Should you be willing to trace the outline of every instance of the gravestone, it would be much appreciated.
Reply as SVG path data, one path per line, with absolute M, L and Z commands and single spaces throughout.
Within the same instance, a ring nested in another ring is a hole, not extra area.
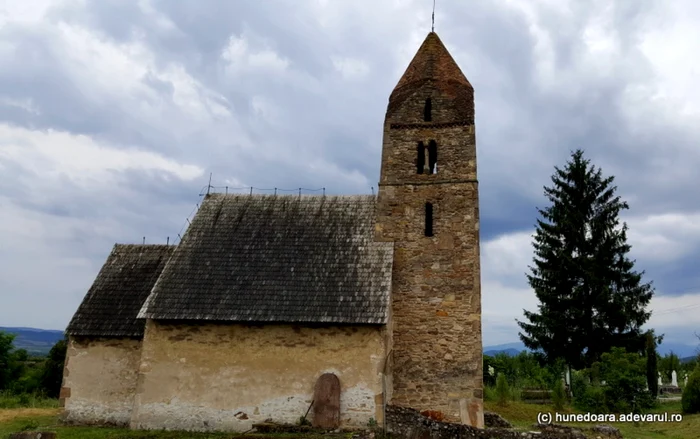
M 672 372 L 672 377 L 671 386 L 678 387 L 677 377 L 677 373 L 674 369 Z
M 662 378 L 660 373 L 658 373 L 658 384 L 659 386 L 663 386 L 663 383 Z
M 312 425 L 317 428 L 326 429 L 335 429 L 339 427 L 340 423 L 340 382 L 337 376 L 331 373 L 325 373 L 319 377 L 316 383 L 314 391 L 313 408 L 313 418 Z

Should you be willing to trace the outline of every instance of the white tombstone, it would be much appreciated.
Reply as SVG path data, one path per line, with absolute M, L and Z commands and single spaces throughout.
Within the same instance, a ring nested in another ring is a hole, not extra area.
M 672 379 L 671 386 L 678 387 L 677 376 L 677 374 L 675 370 L 673 370 L 672 373 Z
M 658 373 L 658 384 L 659 386 L 663 386 L 663 383 L 662 378 L 660 373 Z

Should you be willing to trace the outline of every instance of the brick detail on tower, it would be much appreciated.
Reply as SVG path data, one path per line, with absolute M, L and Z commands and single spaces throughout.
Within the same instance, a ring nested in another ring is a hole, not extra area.
M 478 192 L 474 119 L 474 90 L 436 34 L 430 32 L 390 97 L 385 123 L 376 228 L 376 240 L 394 242 L 395 252 L 392 282 L 392 322 L 393 328 L 392 377 L 393 388 L 391 404 L 440 412 L 448 419 L 483 428 L 482 350 Z M 430 153 L 427 148 L 432 142 L 438 148 Z M 420 156 L 420 145 L 425 145 L 424 155 Z M 429 159 L 437 164 L 429 170 Z

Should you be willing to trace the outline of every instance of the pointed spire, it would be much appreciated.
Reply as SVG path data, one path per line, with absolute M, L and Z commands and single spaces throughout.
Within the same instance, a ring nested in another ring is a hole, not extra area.
M 396 86 L 394 92 L 406 85 L 416 82 L 422 82 L 428 80 L 460 83 L 466 87 L 473 88 L 436 33 L 430 32 L 418 50 L 416 54 Z

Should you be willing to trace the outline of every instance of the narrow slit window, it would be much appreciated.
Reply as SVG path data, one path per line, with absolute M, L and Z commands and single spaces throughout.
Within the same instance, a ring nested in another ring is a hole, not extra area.
M 417 146 L 417 159 L 416 163 L 417 169 L 417 174 L 423 174 L 425 165 L 425 147 L 423 143 L 424 142 L 419 142 Z
M 425 102 L 424 111 L 424 121 L 428 122 L 432 121 L 432 103 L 431 98 L 427 98 Z
M 433 207 L 432 203 L 427 202 L 425 205 L 425 237 L 433 237 Z
M 435 141 L 431 140 L 428 147 L 429 171 L 430 174 L 437 174 L 437 145 Z

